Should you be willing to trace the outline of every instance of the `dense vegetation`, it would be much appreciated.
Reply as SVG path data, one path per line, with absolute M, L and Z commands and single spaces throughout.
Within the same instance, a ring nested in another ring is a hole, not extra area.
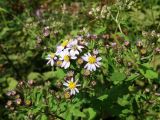
M 156 120 L 160 119 L 160 0 L 96 0 L 92 1 L 88 0 L 15 0 L 0 0 L 0 120 L 78 120 L 76 119 L 86 120 Z

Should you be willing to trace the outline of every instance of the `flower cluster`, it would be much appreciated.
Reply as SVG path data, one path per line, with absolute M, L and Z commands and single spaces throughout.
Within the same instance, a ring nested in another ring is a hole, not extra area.
M 98 53 L 98 50 L 93 50 L 93 53 L 88 53 L 90 52 L 83 54 L 85 55 L 80 54 L 83 52 L 83 49 L 87 48 L 87 43 L 82 42 L 78 39 L 75 39 L 71 40 L 67 40 L 63 41 L 63 43 L 57 46 L 57 49 L 55 53 L 52 53 L 48 54 L 47 58 L 46 59 L 48 60 L 47 64 L 50 64 L 52 67 L 55 63 L 59 66 L 65 69 L 69 68 L 72 60 L 77 60 L 78 62 L 78 58 L 80 58 L 87 63 L 85 65 L 84 68 L 90 71 L 96 71 L 96 68 L 99 67 L 100 67 L 100 63 L 101 57 L 97 57 Z
M 90 51 L 88 45 L 88 43 L 84 41 L 82 37 L 80 36 L 76 38 L 71 40 L 67 40 L 63 41 L 60 45 L 57 46 L 56 51 L 55 53 L 51 53 L 45 58 L 48 60 L 47 64 L 49 64 L 52 66 L 54 66 L 55 65 L 60 67 L 66 69 L 70 68 L 72 62 L 75 62 L 82 66 L 84 66 L 80 68 L 83 68 L 88 71 L 90 72 L 92 71 L 96 71 L 96 69 L 100 67 L 101 63 L 100 62 L 102 58 L 97 55 L 99 55 L 99 51 L 96 49 L 95 48 L 92 52 L 88 52 Z M 72 75 L 67 81 L 62 84 L 68 88 L 65 90 L 70 90 L 70 92 L 67 92 L 71 95 L 75 95 L 77 93 L 79 93 L 79 90 L 76 88 L 81 85 L 79 84 L 77 84 L 77 79 L 74 83 L 74 76 Z M 78 66 L 73 65 L 75 69 L 80 69 L 76 67 Z

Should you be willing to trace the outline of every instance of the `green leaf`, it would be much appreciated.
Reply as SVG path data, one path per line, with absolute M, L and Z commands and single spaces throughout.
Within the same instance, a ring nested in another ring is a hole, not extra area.
M 145 77 L 149 79 L 157 79 L 158 77 L 158 73 L 152 70 L 147 70 L 145 74 Z
M 103 95 L 97 98 L 98 99 L 102 101 L 105 99 L 107 99 L 108 95 L 106 94 L 104 95 Z
M 33 80 L 37 79 L 41 77 L 41 74 L 36 72 L 32 72 L 28 75 L 27 79 L 28 77 L 28 80 Z
M 83 110 L 84 112 L 85 114 L 86 112 L 86 119 L 89 120 L 94 120 L 94 119 L 96 116 L 96 110 L 95 112 L 93 108 L 88 108 Z
M 118 104 L 122 106 L 125 106 L 129 104 L 129 103 L 128 99 L 129 95 L 125 95 L 121 98 L 119 97 L 117 101 Z
M 5 89 L 8 91 L 9 90 L 12 90 L 16 88 L 17 84 L 17 82 L 14 78 L 10 77 L 8 79 L 7 77 L 7 82 L 9 86 L 7 86 L 9 87 Z
M 54 72 L 56 78 L 61 79 L 63 79 L 65 75 L 64 71 L 63 70 L 58 68 L 56 72 L 55 70 L 55 74 Z
M 48 120 L 47 116 L 44 114 L 42 114 L 41 119 L 42 120 Z
M 114 84 L 118 84 L 119 83 L 126 78 L 126 75 L 123 73 L 118 72 L 114 72 L 110 78 L 111 82 L 112 80 Z
M 46 80 L 50 79 L 55 77 L 55 72 L 54 71 L 51 71 L 43 73 L 43 79 Z
M 83 118 L 87 116 L 84 114 L 84 113 L 77 109 L 73 109 L 73 110 L 72 112 L 73 116 L 79 117 L 83 117 Z

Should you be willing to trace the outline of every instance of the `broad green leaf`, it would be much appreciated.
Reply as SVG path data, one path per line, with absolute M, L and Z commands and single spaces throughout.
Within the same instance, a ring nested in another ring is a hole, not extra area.
M 27 79 L 28 77 L 28 80 L 33 80 L 37 79 L 41 77 L 41 74 L 36 72 L 32 72 L 28 75 Z
M 92 108 L 88 108 L 83 110 L 84 112 L 85 114 L 86 112 L 86 119 L 89 120 L 94 120 L 94 119 L 96 116 L 96 111 Z
M 72 113 L 73 115 L 74 116 L 79 117 L 83 117 L 83 119 L 86 115 L 82 112 L 79 110 L 77 109 L 79 108 L 75 109 L 77 108 L 73 109 Z
M 42 114 L 41 119 L 42 120 L 48 120 L 47 116 L 44 114 Z
M 123 73 L 118 72 L 114 72 L 110 78 L 111 82 L 112 80 L 114 84 L 118 84 L 119 83 L 126 78 L 126 75 Z
M 145 77 L 149 79 L 157 79 L 158 77 L 158 73 L 152 70 L 147 70 L 145 74 Z
M 15 89 L 17 85 L 17 82 L 14 78 L 10 77 L 8 79 L 7 77 L 8 88 L 6 88 L 7 91 Z

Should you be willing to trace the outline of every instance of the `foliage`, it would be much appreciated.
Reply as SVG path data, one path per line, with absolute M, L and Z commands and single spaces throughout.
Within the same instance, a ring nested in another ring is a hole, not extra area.
M 60 1 L 42 0 L 21 0 L 11 1 L 1 0 L 0 3 L 0 88 L 0 119 L 9 120 L 53 120 L 75 120 L 79 119 L 86 120 L 108 119 L 145 120 L 153 120 L 160 119 L 160 42 L 160 4 L 159 0 L 152 0 L 148 1 L 142 0 L 103 0 L 87 1 L 83 0 L 79 1 L 64 0 Z M 73 39 L 82 39 L 87 44 L 76 60 L 72 60 L 70 68 L 65 69 L 57 65 L 55 59 L 55 65 L 51 66 L 47 63 L 46 56 L 52 52 L 56 52 L 58 46 L 65 40 L 71 40 Z M 84 68 L 85 64 L 77 61 L 82 56 L 88 52 L 92 53 L 96 48 L 98 51 L 98 56 L 102 58 L 100 67 L 96 68 L 96 71 L 88 71 Z M 72 77 L 82 86 L 77 87 L 79 92 L 74 95 L 67 91 L 63 84 Z

